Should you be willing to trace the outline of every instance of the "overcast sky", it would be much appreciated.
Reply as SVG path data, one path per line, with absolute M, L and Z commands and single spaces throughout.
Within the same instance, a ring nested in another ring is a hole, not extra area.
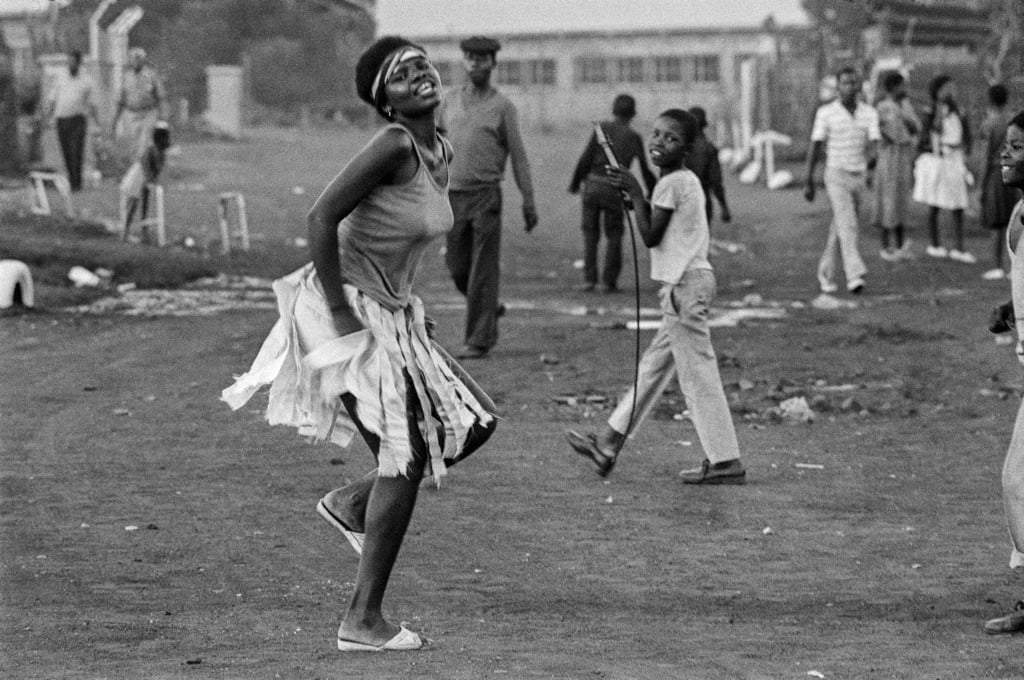
M 400 34 L 410 36 L 442 35 L 446 34 L 505 33 L 543 31 L 657 29 L 758 26 L 770 14 L 781 25 L 805 25 L 807 21 L 799 0 L 377 0 L 378 34 Z

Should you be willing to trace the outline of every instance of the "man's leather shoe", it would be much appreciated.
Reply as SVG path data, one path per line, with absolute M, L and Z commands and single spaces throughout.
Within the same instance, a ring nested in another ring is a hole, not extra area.
M 1015 606 L 1013 611 L 1005 616 L 990 620 L 986 622 L 984 628 L 986 633 L 993 634 L 1008 634 L 1024 632 L 1024 601 L 1018 601 Z
M 606 477 L 612 470 L 616 462 L 617 452 L 600 447 L 596 436 L 592 434 L 583 435 L 573 430 L 566 430 L 565 435 L 571 446 L 576 452 L 589 460 L 594 465 L 599 476 Z
M 745 485 L 745 470 L 740 460 L 735 459 L 712 465 L 708 459 L 704 459 L 700 468 L 681 472 L 679 476 L 685 484 Z

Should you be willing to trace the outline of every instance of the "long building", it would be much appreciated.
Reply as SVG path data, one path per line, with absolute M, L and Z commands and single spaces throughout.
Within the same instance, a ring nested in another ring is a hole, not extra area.
M 491 34 L 502 42 L 494 79 L 499 88 L 515 102 L 525 123 L 548 127 L 578 126 L 582 122 L 608 116 L 613 96 L 626 92 L 636 97 L 639 111 L 649 116 L 668 107 L 703 105 L 713 120 L 739 120 L 745 102 L 749 101 L 752 118 L 767 115 L 758 107 L 757 74 L 775 62 L 792 29 L 781 30 L 769 22 L 761 27 L 677 29 L 662 30 L 533 32 L 513 34 Z M 458 85 L 463 78 L 462 55 L 458 45 L 463 36 L 413 36 L 429 52 L 446 84 Z M 769 122 L 754 120 L 754 124 Z

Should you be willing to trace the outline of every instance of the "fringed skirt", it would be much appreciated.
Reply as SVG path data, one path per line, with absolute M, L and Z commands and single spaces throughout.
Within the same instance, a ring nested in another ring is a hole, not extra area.
M 413 459 L 407 404 L 412 397 L 421 405 L 422 420 L 415 425 L 427 444 L 429 456 L 425 470 L 439 482 L 445 471 L 445 460 L 456 460 L 474 423 L 487 424 L 493 419 L 493 404 L 454 361 L 427 336 L 421 299 L 413 296 L 407 306 L 391 312 L 353 286 L 345 285 L 346 299 L 365 329 L 339 337 L 312 263 L 273 283 L 280 316 L 248 371 L 222 392 L 222 399 L 237 410 L 263 386 L 270 385 L 267 419 L 271 425 L 282 424 L 298 427 L 300 434 L 347 447 L 357 428 L 341 401 L 342 393 L 355 397 L 357 417 L 364 428 L 379 437 L 378 474 L 384 477 L 406 476 Z

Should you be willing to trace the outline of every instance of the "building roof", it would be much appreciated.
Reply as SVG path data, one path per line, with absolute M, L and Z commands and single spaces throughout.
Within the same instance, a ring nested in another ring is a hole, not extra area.
M 68 0 L 0 0 L 0 18 L 6 17 L 21 16 L 29 14 L 42 14 L 48 12 L 55 2 L 60 7 L 67 6 Z
M 484 34 L 503 35 L 588 32 L 665 31 L 722 28 L 757 28 L 770 17 L 777 26 L 810 26 L 810 21 L 799 0 L 643 0 L 628 2 L 622 0 L 377 0 L 378 34 L 399 34 L 411 37 Z

